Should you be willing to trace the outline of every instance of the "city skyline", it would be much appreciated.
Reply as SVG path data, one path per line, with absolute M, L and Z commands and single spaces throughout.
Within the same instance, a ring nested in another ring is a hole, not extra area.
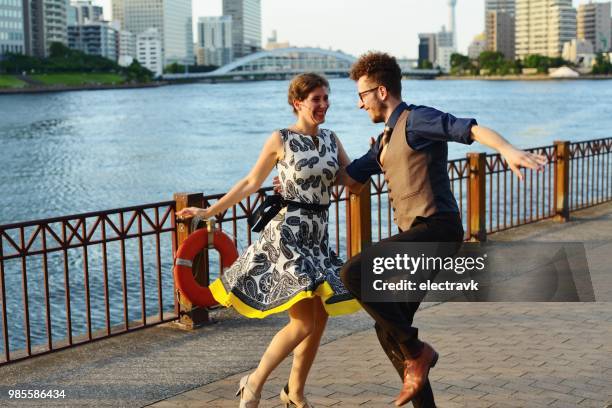
M 415 0 L 409 0 L 406 8 L 406 0 L 381 0 L 376 4 L 382 4 L 386 7 L 373 8 L 368 0 L 337 0 L 333 2 L 321 0 L 312 0 L 308 2 L 293 0 L 262 0 L 262 47 L 273 30 L 277 30 L 279 42 L 288 42 L 292 45 L 338 49 L 356 56 L 370 50 L 378 50 L 388 52 L 399 58 L 418 58 L 418 33 L 438 32 L 443 25 L 448 26 L 448 0 L 429 0 L 427 8 Z M 484 31 L 484 0 L 458 0 L 456 10 L 458 53 L 467 54 L 467 49 L 474 36 Z M 193 18 L 195 23 L 199 17 L 222 15 L 222 0 L 209 0 L 203 1 L 193 0 Z M 94 0 L 94 3 L 104 7 L 105 18 L 111 18 L 111 0 Z M 406 17 L 401 13 L 389 13 L 388 10 L 407 9 Z M 588 0 L 573 0 L 573 6 L 588 3 Z M 291 18 L 299 14 L 299 19 Z M 343 24 L 339 24 L 339 15 Z

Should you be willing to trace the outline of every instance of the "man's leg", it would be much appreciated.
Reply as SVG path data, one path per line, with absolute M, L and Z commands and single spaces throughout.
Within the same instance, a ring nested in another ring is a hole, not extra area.
M 418 302 L 403 303 L 397 302 L 369 302 L 363 300 L 361 289 L 362 276 L 361 271 L 361 255 L 358 254 L 347 262 L 343 267 L 341 273 L 342 281 L 349 292 L 358 299 L 363 307 L 374 319 L 383 330 L 393 335 L 400 344 L 407 349 L 409 354 L 413 356 L 418 355 L 422 347 L 422 343 L 418 339 L 418 330 L 412 326 L 414 314 L 419 306 Z M 409 230 L 387 238 L 373 245 L 374 249 L 389 242 L 425 242 L 432 241 L 432 235 L 426 224 L 420 223 Z
M 362 282 L 361 265 L 361 254 L 358 254 L 347 262 L 343 267 L 341 271 L 341 277 L 344 284 L 347 289 L 354 297 L 358 299 L 362 306 L 386 332 L 392 333 L 397 330 L 403 332 L 412 337 L 416 338 L 417 334 L 416 329 L 411 326 L 412 322 L 412 318 L 406 319 L 404 310 L 405 306 L 401 303 L 389 302 L 364 302 L 362 298 L 361 287 Z M 381 245 L 379 243 L 374 246 Z
M 397 342 L 404 357 L 416 359 L 421 355 L 424 345 L 418 338 L 418 330 L 412 326 L 414 315 L 419 306 L 419 302 L 398 303 L 372 302 L 364 302 L 361 295 L 361 257 L 358 255 L 347 262 L 342 270 L 341 276 L 346 288 L 359 300 L 366 311 L 374 318 L 380 329 L 390 334 Z M 460 247 L 463 237 L 463 230 L 458 215 L 446 215 L 441 217 L 425 219 L 419 217 L 409 230 L 393 236 L 382 241 L 374 246 L 381 245 L 387 242 L 457 242 L 456 251 Z M 425 381 L 422 390 L 427 390 L 432 395 L 431 402 L 433 407 L 433 396 L 425 371 L 422 378 L 417 375 L 417 384 L 424 377 Z M 412 397 L 413 402 L 423 396 L 419 393 Z M 439 254 L 444 257 L 453 254 Z M 428 353 L 434 352 L 429 348 Z
M 341 274 L 342 281 L 349 292 L 358 299 L 364 308 L 384 330 L 392 334 L 395 338 L 410 355 L 414 356 L 418 355 L 424 344 L 418 340 L 418 330 L 412 326 L 414 315 L 418 309 L 420 302 L 368 302 L 363 300 L 361 290 L 361 255 L 357 255 L 349 260 L 342 269 Z M 427 219 L 419 217 L 410 229 L 385 239 L 373 245 L 373 249 L 391 242 L 456 242 L 455 246 L 448 248 L 452 253 L 441 253 L 437 256 L 452 256 L 459 248 L 463 238 L 463 230 L 458 216 L 447 215 L 437 218 L 432 217 Z
M 375 324 L 375 328 L 380 344 L 397 372 L 402 382 L 404 378 L 404 362 L 406 358 L 402 353 L 398 343 L 389 333 L 384 331 L 378 324 Z M 433 392 L 429 381 L 428 379 L 423 388 L 412 400 L 414 408 L 436 408 Z
M 374 327 L 380 344 L 397 372 L 401 380 L 403 381 L 404 364 L 405 358 L 402 353 L 397 343 L 389 333 L 383 330 L 379 324 L 376 322 Z

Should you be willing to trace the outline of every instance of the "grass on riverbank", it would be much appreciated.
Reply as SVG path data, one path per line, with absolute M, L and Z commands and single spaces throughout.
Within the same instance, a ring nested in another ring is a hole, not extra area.
M 0 88 L 22 88 L 26 86 L 26 83 L 18 79 L 11 75 L 0 75 Z
M 67 73 L 63 74 L 59 73 L 57 74 L 44 74 L 30 75 L 29 77 L 33 80 L 40 82 L 45 85 L 53 86 L 54 85 L 77 86 L 97 84 L 106 85 L 114 85 L 123 84 L 125 80 L 122 75 L 110 73 Z

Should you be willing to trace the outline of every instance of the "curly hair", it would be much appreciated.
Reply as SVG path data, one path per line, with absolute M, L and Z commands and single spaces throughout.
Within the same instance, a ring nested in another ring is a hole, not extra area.
M 396 58 L 386 53 L 378 52 L 368 52 L 360 57 L 353 65 L 350 72 L 350 78 L 356 81 L 364 75 L 375 82 L 380 85 L 385 86 L 390 94 L 396 97 L 401 97 L 401 80 L 402 76 L 401 69 L 398 64 Z
M 288 93 L 288 102 L 290 106 L 292 106 L 294 113 L 298 113 L 293 106 L 293 101 L 304 101 L 313 90 L 319 87 L 326 87 L 329 91 L 329 83 L 325 77 L 316 73 L 304 73 L 298 75 L 293 78 L 289 86 Z

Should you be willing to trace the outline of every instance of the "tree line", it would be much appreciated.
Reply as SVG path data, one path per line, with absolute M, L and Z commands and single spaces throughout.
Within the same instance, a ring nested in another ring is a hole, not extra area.
M 523 59 L 511 60 L 507 60 L 501 52 L 483 51 L 476 60 L 472 60 L 467 56 L 457 53 L 452 54 L 451 59 L 451 75 L 478 75 L 482 74 L 497 75 L 522 74 L 522 68 L 529 68 L 536 69 L 538 73 L 548 73 L 548 68 L 557 68 L 565 65 L 573 67 L 576 65 L 559 57 L 554 58 L 536 54 L 527 56 Z M 598 54 L 592 70 L 592 74 L 612 74 L 612 65 L 609 58 L 606 54 Z
M 71 49 L 61 43 L 55 42 L 50 45 L 48 58 L 40 58 L 21 54 L 9 53 L 5 54 L 0 62 L 0 72 L 8 74 L 23 75 L 21 74 L 58 73 L 115 73 L 123 75 L 128 82 L 135 82 L 142 83 L 149 82 L 153 79 L 154 75 L 151 71 L 144 67 L 135 59 L 129 67 L 122 67 L 114 61 L 97 55 L 90 55 L 80 51 Z

